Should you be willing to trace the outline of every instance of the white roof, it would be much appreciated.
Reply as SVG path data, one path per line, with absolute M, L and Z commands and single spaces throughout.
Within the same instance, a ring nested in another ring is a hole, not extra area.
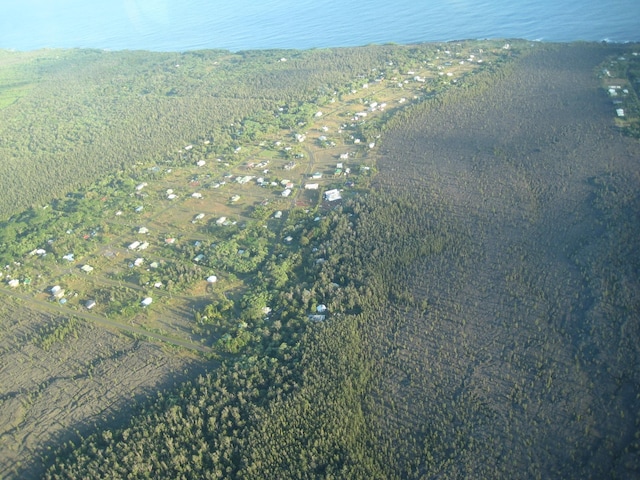
M 334 189 L 333 190 L 329 190 L 324 192 L 324 198 L 328 201 L 333 201 L 341 199 L 341 195 L 339 191 L 340 190 Z
M 153 300 L 152 299 L 151 297 L 147 297 L 143 299 L 141 303 L 143 306 L 147 306 L 151 304 Z

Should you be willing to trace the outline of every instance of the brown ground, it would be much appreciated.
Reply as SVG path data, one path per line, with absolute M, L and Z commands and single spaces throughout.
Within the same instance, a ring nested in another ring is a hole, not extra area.
M 166 347 L 135 339 L 92 325 L 89 321 L 79 320 L 76 328 L 63 339 L 45 343 L 56 325 L 65 325 L 65 318 L 34 311 L 21 300 L 3 296 L 0 311 L 0 440 L 0 478 L 35 478 L 42 474 L 40 457 L 67 440 L 74 440 L 97 426 L 117 420 L 122 422 L 145 397 L 204 368 L 203 361 L 175 352 L 167 355 Z

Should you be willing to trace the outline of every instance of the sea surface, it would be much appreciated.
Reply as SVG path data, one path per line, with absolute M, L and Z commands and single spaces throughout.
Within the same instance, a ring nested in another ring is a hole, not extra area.
M 410 43 L 485 38 L 520 38 L 545 41 L 571 41 L 578 40 L 623 42 L 640 40 L 640 0 L 371 0 L 365 1 L 341 0 L 17 0 L 0 0 L 0 49 L 33 50 L 43 48 L 73 48 L 78 47 L 123 50 L 181 51 L 203 49 L 220 49 L 233 50 L 294 48 L 298 49 L 390 43 Z

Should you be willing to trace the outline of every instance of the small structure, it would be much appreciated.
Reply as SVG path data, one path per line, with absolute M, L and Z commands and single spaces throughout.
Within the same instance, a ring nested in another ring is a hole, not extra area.
M 204 259 L 204 254 L 199 254 L 194 258 L 194 262 L 199 262 Z
M 617 110 L 616 108 L 616 113 L 618 117 L 622 117 L 626 116 L 624 114 L 624 110 L 622 108 L 618 108 Z
M 88 300 L 85 304 L 85 308 L 89 309 L 89 310 L 95 307 L 96 303 L 95 300 Z
M 145 307 L 149 306 L 152 302 L 153 301 L 151 297 L 146 297 L 141 301 L 141 305 L 144 307 Z
M 196 215 L 192 221 L 192 223 L 196 223 L 198 221 L 203 219 L 205 215 L 204 213 L 200 213 Z
M 316 307 L 316 311 L 319 313 L 323 313 L 327 311 L 327 309 L 326 305 L 322 304 L 321 304 Z
M 223 216 L 216 220 L 216 224 L 218 225 L 222 225 L 226 222 L 227 218 L 224 216 Z
M 273 217 L 276 219 L 280 219 L 281 218 L 283 213 L 281 212 L 283 211 L 276 211 Z
M 281 195 L 282 197 L 286 197 L 290 196 L 291 192 L 291 189 L 288 188 L 283 191 L 282 191 Z
M 12 279 L 8 281 L 8 285 L 12 288 L 14 288 L 18 287 L 20 282 L 19 281 L 18 279 Z
M 149 232 L 148 228 L 146 227 L 141 227 L 138 229 L 138 233 L 141 234 L 148 234 Z
M 71 253 L 64 255 L 62 258 L 67 261 L 69 262 L 73 262 L 74 260 L 74 254 L 72 253 Z
M 50 293 L 54 296 L 63 289 L 60 287 L 62 286 L 56 285 L 52 287 L 51 286 Z
M 136 258 L 134 262 L 133 261 L 134 266 L 138 267 L 142 265 L 144 263 L 144 259 L 140 257 L 138 258 Z
M 195 193 L 192 193 L 191 197 L 193 198 L 200 199 L 202 198 L 202 194 L 198 192 L 193 192 Z
M 55 294 L 52 290 L 52 295 L 54 299 L 61 299 L 65 294 L 65 290 L 60 288 L 60 289 L 55 292 Z
M 137 241 L 132 242 L 127 248 L 130 250 L 134 250 L 138 248 L 140 246 L 141 242 Z
M 340 191 L 337 189 L 333 189 L 331 190 L 325 191 L 323 196 L 325 200 L 331 202 L 339 200 L 342 198 L 341 195 Z
M 315 314 L 311 314 L 309 315 L 308 316 L 309 320 L 316 322 L 324 321 L 326 318 L 326 316 L 325 315 Z
M 200 160 L 196 162 L 196 165 L 199 167 L 204 167 L 202 166 L 206 165 L 206 161 L 204 160 Z
M 240 195 L 235 194 L 237 195 L 233 195 L 230 200 L 233 203 L 237 202 L 241 197 L 240 196 Z
M 217 276 L 213 275 L 210 275 L 206 280 L 207 282 L 212 284 L 217 282 Z
M 319 186 L 319 184 L 315 183 L 308 183 L 303 187 L 307 190 L 318 190 Z
M 86 264 L 81 267 L 81 270 L 86 273 L 91 273 L 94 269 L 93 267 L 87 264 Z
M 144 250 L 148 248 L 149 246 L 149 242 L 143 242 L 138 248 L 138 250 Z
M 254 177 L 255 176 L 244 176 L 240 177 L 237 177 L 236 180 L 237 183 L 243 185 L 241 184 L 246 184 L 251 181 Z

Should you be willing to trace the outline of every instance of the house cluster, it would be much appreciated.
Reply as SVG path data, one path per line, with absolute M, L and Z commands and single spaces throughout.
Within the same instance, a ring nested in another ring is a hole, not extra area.
M 127 247 L 128 250 L 138 250 L 138 251 L 147 249 L 149 247 L 149 243 L 147 242 L 133 241 L 135 242 L 130 243 Z
M 629 90 L 618 85 L 608 85 L 608 92 L 609 96 L 613 98 L 613 102 L 615 109 L 617 117 L 621 118 L 625 117 L 625 112 L 622 106 L 624 102 L 618 98 L 621 97 L 625 97 L 629 94 Z
M 321 304 L 316 307 L 316 312 L 308 315 L 308 319 L 315 322 L 323 321 L 326 319 L 327 315 L 327 309 L 326 305 L 322 304 Z

